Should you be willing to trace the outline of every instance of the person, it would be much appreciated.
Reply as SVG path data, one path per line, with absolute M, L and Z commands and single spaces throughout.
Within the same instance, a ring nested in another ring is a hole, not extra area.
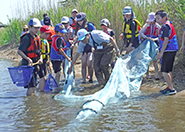
M 159 31 L 161 27 L 157 22 L 156 24 L 155 18 L 155 14 L 156 13 L 152 12 L 148 14 L 148 17 L 147 22 L 143 27 L 140 32 L 140 35 L 143 39 L 144 37 L 144 40 L 148 39 L 149 40 L 152 38 L 158 38 L 159 32 Z M 159 80 L 158 73 L 158 67 L 157 60 L 153 60 L 153 65 L 155 69 L 155 80 Z M 149 79 L 151 79 L 151 76 L 149 74 L 149 69 L 148 69 L 146 74 L 146 78 Z M 155 41 L 155 42 L 159 47 L 159 41 L 157 41 L 159 40 Z
M 115 37 L 115 32 L 111 29 L 109 28 L 110 24 L 109 20 L 105 18 L 101 20 L 100 23 L 101 27 L 103 31 L 104 32 L 109 35 L 114 39 L 116 40 Z
M 128 53 L 132 51 L 139 46 L 139 40 L 140 42 L 139 34 L 139 30 L 141 26 L 140 22 L 136 19 L 135 14 L 132 9 L 132 7 L 128 6 L 126 6 L 123 11 L 124 21 L 122 31 L 123 33 L 120 34 L 119 39 L 123 38 L 124 40 L 125 45 L 126 43 L 126 53 Z
M 29 30 L 27 25 L 24 25 L 23 31 L 21 33 L 21 37 L 25 32 L 29 32 L 27 31 Z
M 185 27 L 184 30 L 182 37 L 182 42 L 180 50 L 180 53 L 183 53 L 184 49 L 185 41 Z
M 46 80 L 47 69 L 49 69 L 51 72 L 51 64 L 50 64 L 51 62 L 49 58 L 50 50 L 49 44 L 47 40 L 48 36 L 49 36 L 51 31 L 50 30 L 49 26 L 45 25 L 41 27 L 40 30 L 41 47 L 41 51 L 43 62 L 40 66 L 39 74 L 40 76 L 38 91 L 39 91 L 43 92 L 44 90 L 44 88 Z M 48 67 L 50 68 L 47 68 Z
M 52 40 L 52 36 L 55 35 L 55 31 L 53 26 L 51 25 L 51 21 L 50 17 L 46 16 L 45 15 L 43 22 L 44 20 L 44 25 L 50 26 L 49 27 L 51 32 L 50 33 L 49 38 L 48 36 L 47 40 L 50 46 L 50 50 L 51 48 Z
M 44 21 L 44 18 L 49 15 L 46 13 L 43 14 L 43 19 L 41 21 L 41 25 L 46 25 Z M 53 26 L 53 22 L 51 20 L 50 22 L 50 26 Z
M 73 35 L 74 35 L 76 28 L 76 16 L 78 12 L 78 10 L 77 9 L 73 9 L 71 15 L 72 15 L 69 19 L 69 24 L 73 29 Z
M 82 53 L 81 59 L 82 63 L 82 78 L 83 82 L 81 83 L 86 83 L 86 77 L 87 77 L 88 78 L 90 83 L 93 83 L 93 65 L 92 67 L 93 59 L 93 54 L 91 48 L 93 48 L 89 45 L 86 45 L 84 48 L 83 52 Z M 76 19 L 77 17 L 77 21 L 75 35 L 77 35 L 77 31 L 80 29 L 84 28 L 85 29 L 89 32 L 90 32 L 96 29 L 93 23 L 87 21 L 86 16 L 87 15 L 83 12 L 81 12 L 77 14 Z M 88 67 L 88 75 L 86 76 L 86 71 L 86 67 Z M 74 43 L 76 43 L 76 40 L 74 40 Z
M 36 18 L 32 18 L 29 22 L 29 32 L 21 36 L 20 41 L 20 45 L 18 49 L 18 53 L 22 58 L 22 64 L 20 65 L 29 65 L 33 66 L 33 63 L 39 62 L 37 63 L 42 63 L 42 58 L 40 50 L 41 48 L 41 43 L 40 38 L 37 34 L 41 26 L 40 21 Z M 37 65 L 34 65 L 34 69 L 31 81 L 28 85 L 24 87 L 27 88 L 27 96 L 30 96 L 34 94 L 36 86 L 37 80 L 37 73 L 39 69 L 38 69 Z
M 56 73 L 55 78 L 58 84 L 59 84 L 60 79 L 60 75 L 62 60 L 63 62 L 64 58 L 66 58 L 70 61 L 72 60 L 67 56 L 65 52 L 66 46 L 66 44 L 63 37 L 65 36 L 67 32 L 64 25 L 62 24 L 57 24 L 55 27 L 56 36 L 55 34 L 53 37 L 51 49 L 50 57 L 53 67 L 54 72 Z
M 172 22 L 169 21 L 167 16 L 167 12 L 164 10 L 160 10 L 155 13 L 156 20 L 157 22 L 162 25 L 160 30 L 159 31 L 159 41 L 160 45 L 159 50 L 160 51 L 157 55 L 157 59 L 158 59 L 162 58 L 161 71 L 165 80 L 166 81 L 168 86 L 167 87 L 166 89 L 159 91 L 166 95 L 171 95 L 176 94 L 176 91 L 174 87 L 173 88 L 172 79 L 172 73 L 173 65 L 178 47 L 177 38 L 174 26 L 173 26 Z M 155 40 L 157 39 L 153 39 L 153 41 Z
M 91 46 L 95 49 L 94 54 L 94 66 L 95 74 L 99 84 L 104 86 L 109 79 L 111 73 L 111 69 L 110 64 L 113 57 L 113 47 L 116 49 L 118 57 L 119 55 L 120 57 L 120 53 L 117 45 L 115 40 L 110 36 L 103 32 L 99 30 L 94 30 L 91 32 L 87 32 L 87 30 L 85 29 L 80 29 L 77 33 L 77 37 L 80 42 L 76 53 L 73 57 L 71 66 L 68 71 L 69 74 L 72 70 L 72 68 L 78 58 L 81 52 L 82 53 L 84 49 L 84 48 L 87 44 Z

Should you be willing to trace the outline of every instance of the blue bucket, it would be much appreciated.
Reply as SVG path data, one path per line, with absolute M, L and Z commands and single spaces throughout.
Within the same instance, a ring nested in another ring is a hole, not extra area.
M 10 67 L 8 68 L 10 76 L 14 84 L 18 85 L 16 86 L 22 87 L 27 86 L 29 84 L 31 80 L 34 67 L 30 66 L 20 66 L 18 67 Z

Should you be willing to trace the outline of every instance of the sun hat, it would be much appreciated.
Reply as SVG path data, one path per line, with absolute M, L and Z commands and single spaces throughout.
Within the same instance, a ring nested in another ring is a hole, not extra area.
M 79 31 L 78 29 L 77 35 L 78 41 L 81 41 L 85 39 L 85 37 L 88 33 L 86 29 L 80 29 Z
M 101 20 L 100 23 L 102 25 L 104 25 L 108 27 L 110 26 L 110 23 L 108 19 L 105 18 Z
M 39 19 L 35 18 L 32 18 L 29 22 L 29 26 L 37 27 L 41 27 L 42 26 Z
M 128 6 L 126 6 L 123 11 L 123 15 L 128 14 L 132 14 L 132 7 Z
M 148 14 L 147 22 L 153 22 L 155 19 L 155 14 L 156 13 L 152 12 Z
M 67 33 L 67 30 L 66 30 L 64 25 L 60 23 L 55 26 L 55 31 L 57 31 L 61 33 Z
M 74 12 L 78 13 L 78 10 L 77 9 L 73 9 L 72 12 L 73 13 Z
M 69 23 L 69 18 L 66 16 L 64 16 L 63 18 L 62 16 L 61 23 L 66 23 L 64 24 Z
M 77 14 L 76 17 L 77 18 L 76 21 L 80 21 L 84 19 L 85 17 L 86 19 L 86 14 L 83 12 L 81 12 Z
M 49 27 L 50 26 L 44 25 L 40 28 L 40 32 L 51 33 L 51 31 Z
M 26 25 L 24 25 L 24 29 L 28 29 L 28 26 Z
M 51 25 L 51 21 L 49 16 L 45 16 L 44 19 L 44 21 L 43 21 L 45 25 Z

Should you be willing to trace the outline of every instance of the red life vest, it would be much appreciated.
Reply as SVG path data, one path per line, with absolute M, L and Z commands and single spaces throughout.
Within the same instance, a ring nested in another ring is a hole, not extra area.
M 48 42 L 51 46 L 52 42 L 52 36 L 56 34 L 55 33 L 54 27 L 50 26 L 49 27 L 51 31 L 51 32 L 48 38 L 47 39 Z
M 61 55 L 61 53 L 60 53 L 58 48 L 57 47 L 56 42 L 59 37 L 60 36 L 54 35 L 53 37 L 52 46 L 55 50 L 57 53 L 57 54 Z M 65 41 L 61 38 L 64 45 L 62 46 L 64 47 L 63 50 L 67 49 L 66 48 L 66 44 Z
M 112 31 L 114 31 L 112 29 L 108 28 L 108 29 L 105 33 L 109 35 L 110 36 Z
M 76 30 L 76 21 L 72 16 L 71 18 L 73 21 L 73 22 L 70 26 L 74 29 L 72 30 Z
M 172 22 L 168 21 L 166 21 L 162 26 L 159 31 L 159 38 L 160 46 L 159 50 L 161 51 L 164 41 L 163 37 L 162 39 L 162 35 L 161 31 L 163 26 L 167 24 L 168 24 L 170 28 L 170 32 L 168 44 L 165 50 L 166 51 L 174 51 L 178 50 L 178 45 L 176 33 L 173 25 Z
M 33 36 L 28 32 L 24 33 L 20 38 L 20 42 L 21 44 L 21 39 L 26 35 L 30 38 L 31 42 L 30 46 L 28 47 L 26 53 L 29 58 L 35 58 L 39 57 L 40 52 L 41 48 L 41 41 L 39 36 L 38 35 L 34 36 Z
M 159 33 L 159 31 L 160 27 L 158 27 L 156 23 L 154 26 L 154 30 L 152 35 L 151 30 L 151 25 L 149 24 L 148 23 L 145 33 L 146 36 L 151 36 L 149 37 L 153 36 L 158 37 Z

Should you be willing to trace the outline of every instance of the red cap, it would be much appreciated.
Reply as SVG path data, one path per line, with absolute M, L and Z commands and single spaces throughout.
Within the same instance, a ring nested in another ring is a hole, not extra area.
M 51 33 L 51 31 L 49 27 L 50 26 L 45 25 L 40 28 L 40 32 Z

